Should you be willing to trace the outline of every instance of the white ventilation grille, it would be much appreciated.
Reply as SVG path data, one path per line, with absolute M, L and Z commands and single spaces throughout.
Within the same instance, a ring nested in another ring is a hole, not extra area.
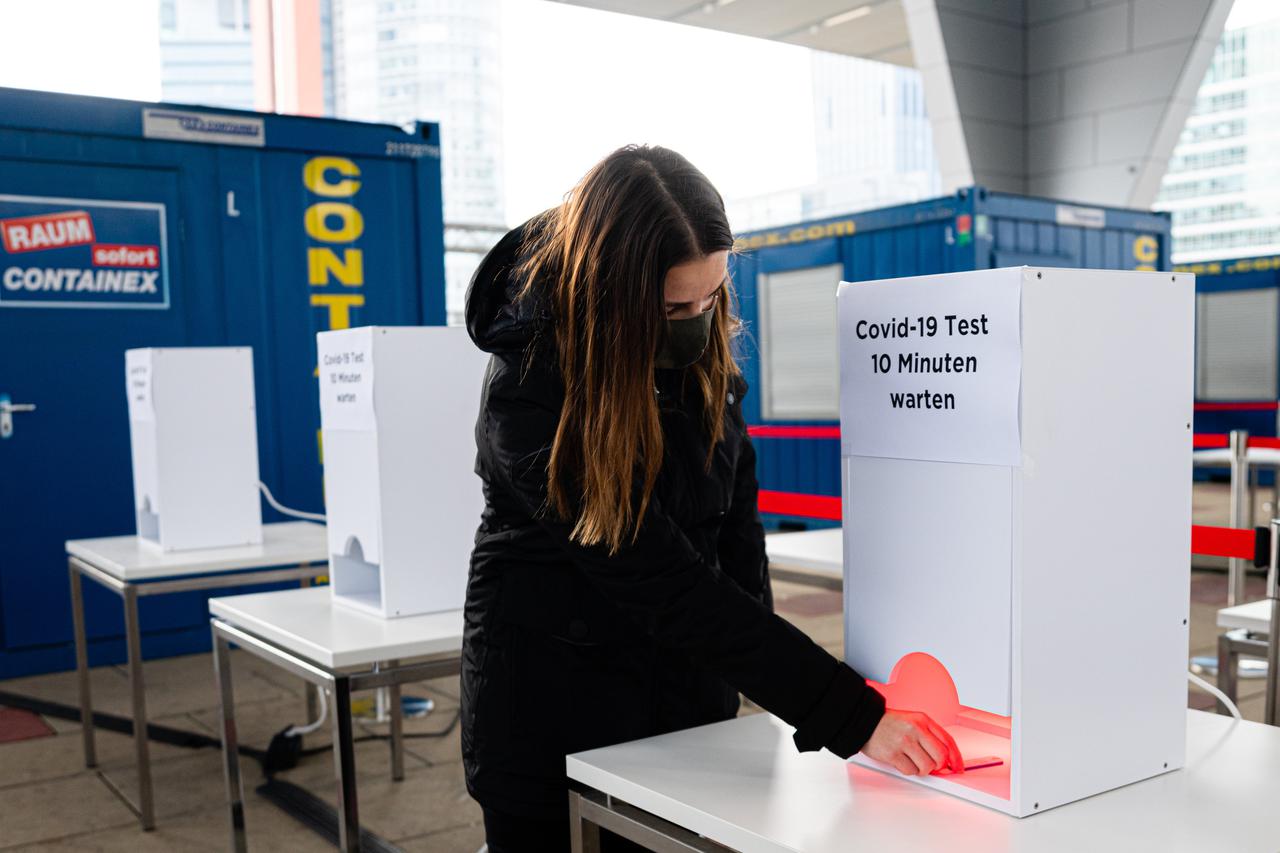
M 759 275 L 758 294 L 760 306 L 760 348 L 762 371 L 762 417 L 766 420 L 838 419 L 837 287 L 843 275 L 843 265 L 832 265 Z
M 1197 299 L 1196 342 L 1196 399 L 1208 401 L 1251 400 L 1274 400 L 1277 395 L 1277 289 L 1268 288 L 1198 294 Z

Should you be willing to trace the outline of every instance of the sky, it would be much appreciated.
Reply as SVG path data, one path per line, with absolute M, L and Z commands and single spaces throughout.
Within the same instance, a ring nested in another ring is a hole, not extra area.
M 504 0 L 504 86 L 506 197 L 508 220 L 515 223 L 558 202 L 591 165 L 617 147 L 629 143 L 661 144 L 681 152 L 705 173 L 726 197 L 737 198 L 813 182 L 816 171 L 808 49 L 542 0 Z
M 0 0 L 0 86 L 154 101 L 160 97 L 158 0 Z

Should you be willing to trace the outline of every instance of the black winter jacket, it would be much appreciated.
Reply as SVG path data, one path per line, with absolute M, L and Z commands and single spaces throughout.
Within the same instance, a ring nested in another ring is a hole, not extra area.
M 485 807 L 510 814 L 546 818 L 562 815 L 566 803 L 565 754 L 731 718 L 738 710 L 738 691 L 797 728 L 794 741 L 802 751 L 826 747 L 844 758 L 861 749 L 883 714 L 884 701 L 861 677 L 774 613 L 757 500 L 755 457 L 740 410 L 745 381 L 726 398 L 726 431 L 708 474 L 699 390 L 678 371 L 656 370 L 655 384 L 664 435 L 665 458 L 636 542 L 610 557 L 603 548 L 581 546 L 569 541 L 570 526 L 545 512 L 546 466 L 563 399 L 548 315 L 535 298 L 516 302 L 511 274 L 525 226 L 509 233 L 484 259 L 468 291 L 466 319 L 474 343 L 491 354 L 476 430 L 477 472 L 483 480 L 486 503 L 472 557 L 466 599 L 462 675 L 462 746 L 468 790 Z

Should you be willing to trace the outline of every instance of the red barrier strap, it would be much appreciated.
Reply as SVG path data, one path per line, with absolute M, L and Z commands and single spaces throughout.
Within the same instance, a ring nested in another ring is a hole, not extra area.
M 1194 411 L 1276 411 L 1280 405 L 1277 401 L 1259 401 L 1253 402 L 1194 403 Z
M 1254 560 L 1257 543 L 1257 535 L 1254 530 L 1192 525 L 1191 553 L 1204 556 L 1216 556 Z
M 841 500 L 839 496 L 824 496 L 765 490 L 759 490 L 758 505 L 760 512 L 818 519 L 840 521 L 842 517 Z
M 1218 448 L 1224 448 L 1229 446 L 1229 434 L 1207 434 L 1199 433 L 1193 435 L 1193 449 Z M 1251 448 L 1257 448 L 1280 449 L 1280 438 L 1261 436 L 1248 438 L 1247 446 Z
M 833 426 L 790 426 L 757 425 L 748 427 L 748 434 L 754 438 L 783 438 L 806 439 L 839 439 L 840 435 L 839 427 Z

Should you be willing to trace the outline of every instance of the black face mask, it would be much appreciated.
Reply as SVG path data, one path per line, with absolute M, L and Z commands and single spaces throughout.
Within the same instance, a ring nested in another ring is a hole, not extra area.
M 667 320 L 667 332 L 663 346 L 658 350 L 655 360 L 655 367 L 665 369 L 679 369 L 688 367 L 697 362 L 707 347 L 714 314 L 714 308 L 697 316 L 685 319 Z

